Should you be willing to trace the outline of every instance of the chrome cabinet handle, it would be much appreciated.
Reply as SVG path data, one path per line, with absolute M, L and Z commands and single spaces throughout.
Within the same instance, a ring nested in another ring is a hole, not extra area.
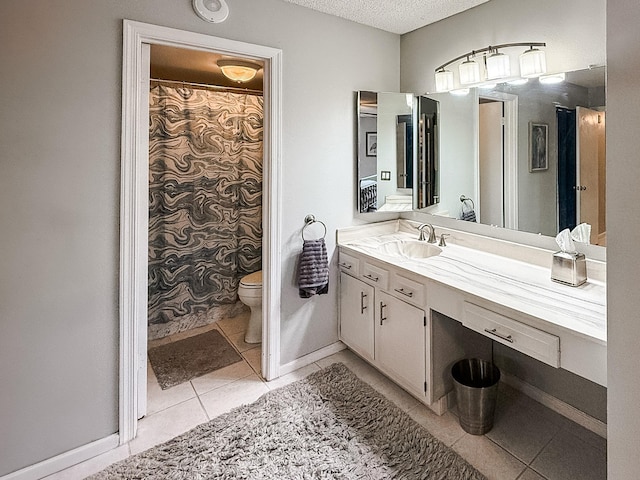
M 363 292 L 361 292 L 361 314 L 364 314 L 364 310 L 368 307 L 364 304 L 364 299 L 368 296 Z
M 379 278 L 380 277 L 373 277 L 373 276 L 369 274 L 366 274 L 363 276 L 375 282 L 378 282 Z
M 485 328 L 484 330 L 485 332 L 500 338 L 507 341 L 514 344 L 514 340 L 511 335 L 505 335 L 498 332 L 496 328 L 490 329 Z
M 380 323 L 381 327 L 383 325 L 383 321 L 388 320 L 386 319 L 388 318 L 384 317 L 383 310 L 387 305 L 382 302 L 380 302 Z
M 406 291 L 402 288 L 398 289 L 394 289 L 394 291 L 395 291 L 410 298 L 414 297 L 413 296 L 413 292 L 409 291 Z
M 349 264 L 342 262 L 344 263 L 340 263 L 340 266 L 348 270 L 350 270 L 352 267 L 353 266 Z

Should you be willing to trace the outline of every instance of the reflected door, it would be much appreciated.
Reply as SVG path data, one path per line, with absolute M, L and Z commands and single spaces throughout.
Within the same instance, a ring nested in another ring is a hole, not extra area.
M 558 190 L 558 232 L 567 228 L 572 229 L 576 226 L 577 210 L 576 178 L 577 174 L 576 145 L 577 141 L 576 128 L 576 111 L 570 109 L 558 107 L 556 111 L 558 134 L 558 170 L 557 174 Z
M 480 223 L 504 227 L 504 172 L 503 149 L 503 103 L 498 101 L 489 101 L 479 105 L 479 154 L 480 188 L 479 202 Z
M 604 238 L 606 231 L 604 223 L 604 183 L 600 177 L 604 175 L 605 167 L 604 129 L 605 131 L 604 113 L 583 107 L 577 107 L 576 111 L 577 133 L 577 168 L 576 197 L 578 223 L 587 223 L 591 225 L 591 234 L 590 243 L 595 244 L 605 244 Z

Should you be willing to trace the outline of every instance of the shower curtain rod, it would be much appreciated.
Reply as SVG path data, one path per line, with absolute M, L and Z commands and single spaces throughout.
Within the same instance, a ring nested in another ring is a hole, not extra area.
M 259 90 L 255 90 L 238 87 L 234 87 L 211 85 L 195 83 L 191 82 L 157 79 L 150 79 L 151 82 L 162 83 L 175 84 L 187 86 L 190 86 L 207 89 L 227 91 L 235 93 L 244 93 L 262 96 L 263 92 Z

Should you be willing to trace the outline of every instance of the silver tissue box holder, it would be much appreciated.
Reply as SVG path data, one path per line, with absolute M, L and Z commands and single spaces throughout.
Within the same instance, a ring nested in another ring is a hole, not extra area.
M 563 284 L 573 286 L 579 286 L 586 282 L 587 278 L 586 263 L 585 255 L 581 253 L 571 253 L 560 251 L 553 253 L 551 275 L 551 280 Z

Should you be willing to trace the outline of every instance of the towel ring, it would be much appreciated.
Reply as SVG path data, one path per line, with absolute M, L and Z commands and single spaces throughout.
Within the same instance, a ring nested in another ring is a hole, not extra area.
M 460 200 L 463 204 L 466 200 L 467 201 L 471 202 L 472 209 L 475 210 L 475 206 L 473 201 L 471 198 L 464 196 L 466 195 L 462 195 L 460 196 Z
M 327 229 L 327 228 L 324 222 L 317 220 L 316 219 L 314 215 L 310 214 L 305 217 L 305 224 L 302 230 L 301 234 L 303 241 L 305 240 L 304 233 L 306 228 L 311 225 L 315 223 L 319 223 L 323 226 L 324 230 L 324 233 L 321 238 L 323 239 L 326 237 Z

